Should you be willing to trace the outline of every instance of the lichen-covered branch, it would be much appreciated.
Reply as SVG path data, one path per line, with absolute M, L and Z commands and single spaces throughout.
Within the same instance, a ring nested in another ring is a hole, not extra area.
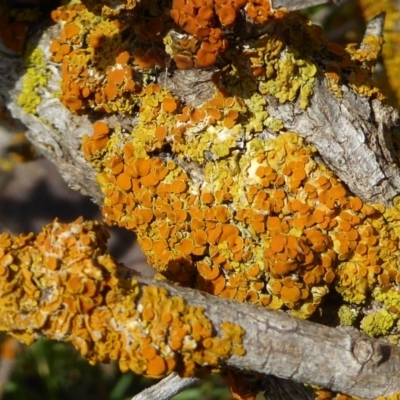
M 295 319 L 284 313 L 278 313 L 259 307 L 235 303 L 196 291 L 142 278 L 118 265 L 106 252 L 105 246 L 107 234 L 100 224 L 78 220 L 70 224 L 53 223 L 45 227 L 37 237 L 31 234 L 14 237 L 4 233 L 0 237 L 0 329 L 29 344 L 43 337 L 71 342 L 90 363 L 118 360 L 121 370 L 129 370 L 152 377 L 161 377 L 176 371 L 185 376 L 200 374 L 215 367 L 230 367 L 314 384 L 368 399 L 400 391 L 398 376 L 400 369 L 400 349 L 382 342 L 367 338 L 352 330 L 340 330 Z
M 344 47 L 324 40 L 322 30 L 300 13 L 272 7 L 269 1 L 238 0 L 202 3 L 196 0 L 126 1 L 116 9 L 112 2 L 84 0 L 52 10 L 49 25 L 35 25 L 22 57 L 17 56 L 22 47 L 6 38 L 1 65 L 8 77 L 0 77 L 1 99 L 13 115 L 29 128 L 28 136 L 58 167 L 71 186 L 93 197 L 102 207 L 104 220 L 135 232 L 150 264 L 166 279 L 221 297 L 287 311 L 296 317 L 309 318 L 317 311 L 360 329 L 372 336 L 386 336 L 394 342 L 399 338 L 400 293 L 398 289 L 400 228 L 398 150 L 398 112 L 385 104 L 383 95 L 373 82 L 372 73 L 381 49 L 384 13 L 371 20 L 361 45 Z M 351 334 L 271 315 L 267 318 L 287 322 L 258 322 L 257 313 L 245 328 L 244 344 L 268 352 L 267 360 L 246 364 L 247 357 L 220 358 L 197 345 L 179 355 L 180 373 L 191 374 L 198 366 L 223 364 L 315 384 L 361 396 L 369 397 L 375 384 L 370 382 L 366 394 L 361 388 L 369 378 L 378 377 L 386 389 L 376 383 L 376 395 L 398 390 L 381 358 L 387 355 L 377 342 L 353 340 Z M 91 361 L 117 354 L 122 367 L 156 377 L 175 369 L 170 344 L 157 343 L 160 353 L 153 364 L 139 351 L 129 362 L 110 346 L 99 357 L 95 340 L 84 352 Z M 207 299 L 206 315 L 219 315 L 214 306 L 241 322 L 252 309 L 173 287 L 150 290 L 138 277 L 132 301 L 138 307 L 145 298 L 154 309 L 157 305 L 145 296 L 166 298 L 173 293 Z M 333 339 L 332 354 L 340 348 L 340 368 L 323 369 L 322 348 L 330 348 L 331 333 L 342 340 L 341 346 Z M 296 354 L 282 372 L 274 366 L 278 349 Z M 331 293 L 335 296 L 334 312 L 324 302 Z M 309 337 L 328 338 L 320 348 Z M 107 276 L 115 270 L 107 264 L 100 268 Z M 87 319 L 78 307 L 78 326 Z M 211 357 L 206 361 L 196 353 L 196 348 Z M 215 328 L 219 336 L 213 340 L 224 340 L 224 333 Z M 97 290 L 113 290 L 98 283 Z M 395 359 L 397 350 L 386 346 Z M 9 18 L 22 18 L 16 10 Z M 299 2 L 293 1 L 289 10 L 297 8 Z M 315 379 L 319 370 L 326 378 Z M 76 346 L 89 346 L 77 339 Z
M 175 370 L 184 376 L 190 376 L 204 368 L 221 366 L 221 361 L 234 354 L 243 355 L 245 351 L 242 345 L 243 329 L 227 320 L 216 326 L 205 314 L 201 307 L 188 305 L 182 297 L 171 296 L 167 290 L 159 286 L 142 285 L 137 279 L 128 280 L 117 276 L 117 264 L 105 251 L 107 233 L 99 224 L 78 220 L 68 225 L 56 222 L 48 226 L 36 237 L 32 234 L 15 237 L 5 234 L 0 235 L 0 294 L 1 309 L 0 330 L 9 333 L 26 344 L 30 344 L 42 337 L 71 342 L 90 363 L 107 362 L 113 359 L 117 360 L 122 371 L 130 370 L 151 377 L 162 377 Z
M 151 44 L 133 32 L 147 29 L 147 25 L 130 28 L 125 18 L 122 25 L 108 24 L 105 19 L 100 26 L 96 23 L 101 19 L 90 21 L 90 14 L 83 10 L 72 14 L 69 25 L 77 27 L 82 22 L 90 32 L 90 23 L 96 24 L 97 33 L 94 29 L 91 35 L 105 38 L 106 47 L 93 47 L 93 40 L 86 49 L 86 61 L 80 59 L 75 62 L 91 63 L 90 52 L 97 60 L 110 51 L 115 57 L 124 45 L 120 37 L 123 33 L 130 40 L 138 44 L 134 54 L 128 58 L 126 71 L 135 74 L 134 87 L 128 90 L 129 80 L 113 96 L 109 91 L 114 83 L 107 83 L 116 73 L 111 74 L 116 58 L 106 62 L 111 64 L 99 75 L 95 74 L 90 83 L 82 78 L 78 86 L 84 84 L 91 93 L 88 97 L 77 98 L 65 85 L 62 101 L 71 108 L 86 109 L 91 104 L 91 109 L 130 113 L 141 103 L 140 97 L 126 95 L 132 90 L 136 91 L 143 86 L 143 78 L 165 87 L 172 93 L 182 97 L 183 104 L 196 106 L 199 98 L 201 104 L 212 98 L 216 89 L 212 78 L 218 76 L 220 86 L 241 97 L 245 97 L 259 85 L 265 100 L 264 115 L 251 108 L 247 111 L 265 122 L 252 128 L 256 133 L 273 134 L 283 126 L 298 133 L 316 146 L 324 160 L 355 193 L 365 200 L 382 202 L 387 205 L 399 191 L 398 173 L 392 165 L 396 158 L 390 141 L 381 148 L 381 143 L 388 140 L 399 119 L 396 113 L 375 102 L 373 107 L 371 101 L 356 94 L 373 92 L 368 75 L 363 67 L 363 58 L 376 57 L 379 47 L 379 36 L 374 43 L 371 36 L 366 37 L 374 47 L 361 45 L 359 54 L 353 49 L 347 53 L 331 44 L 322 42 L 317 27 L 307 28 L 297 13 L 282 19 L 266 18 L 264 24 L 271 24 L 269 30 L 279 32 L 292 25 L 293 37 L 278 37 L 273 39 L 263 33 L 262 41 L 257 40 L 257 26 L 248 26 L 249 32 L 238 50 L 216 51 L 217 55 L 233 66 L 219 77 L 220 65 L 212 66 L 199 80 L 200 69 L 194 75 L 187 67 L 195 64 L 194 60 L 182 64 L 188 50 L 181 50 L 172 31 L 160 31 L 154 40 L 161 40 L 163 35 L 172 42 L 166 46 L 158 42 Z M 20 91 L 26 86 L 27 77 L 19 79 L 12 101 L 14 115 L 32 126 L 31 136 L 43 130 L 55 129 L 55 139 L 48 143 L 36 141 L 52 159 L 57 148 L 58 158 L 78 158 L 77 154 L 61 154 L 64 147 L 75 148 L 67 142 L 60 145 L 59 140 L 73 140 L 71 136 L 75 135 L 77 141 L 84 131 L 89 131 L 85 116 L 71 120 L 66 111 L 56 104 L 55 97 L 59 91 L 60 72 L 50 61 L 50 51 L 54 51 L 52 61 L 61 60 L 61 53 L 57 46 L 62 46 L 63 51 L 82 46 L 81 41 L 88 33 L 66 29 L 71 36 L 61 33 L 62 43 L 58 40 L 60 27 L 56 25 L 36 36 L 33 42 L 37 42 L 48 67 L 47 85 L 38 84 L 34 91 L 29 91 L 30 96 L 39 91 L 42 99 L 35 108 L 38 116 L 44 112 L 47 123 L 42 126 L 31 114 L 27 115 L 17 104 L 32 104 L 31 100 L 25 100 Z M 269 39 L 279 51 L 270 59 L 263 55 Z M 260 73 L 269 68 L 279 82 L 275 87 L 269 77 L 265 83 Z M 136 125 L 135 119 L 120 116 L 118 123 L 127 126 Z M 311 104 L 305 112 L 287 100 L 294 100 L 301 93 L 299 105 Z M 285 63 L 276 64 L 280 52 L 290 48 Z M 64 65 L 74 60 L 80 53 L 76 51 L 62 58 Z M 30 53 L 33 78 L 40 52 L 36 52 L 36 60 L 32 59 L 35 55 Z M 296 78 L 288 79 L 289 75 L 282 74 L 281 69 L 291 67 Z M 85 191 L 84 187 L 77 177 L 70 179 L 72 185 Z M 67 74 L 68 68 L 64 68 L 64 82 L 74 81 L 74 77 Z M 293 58 L 290 54 L 292 48 L 303 56 L 299 59 Z M 65 162 L 62 169 L 67 178 L 70 163 Z M 177 64 L 176 70 L 166 62 L 172 57 Z M 358 90 L 349 92 L 346 87 L 346 81 Z M 149 79 L 144 75 L 152 74 L 151 68 L 156 68 L 157 74 Z M 4 83 L 5 89 L 15 83 L 15 78 Z M 156 15 L 147 21 L 153 24 L 161 17 Z M 196 48 L 203 42 L 197 39 L 192 45 Z M 301 48 L 305 43 L 315 43 L 313 47 Z M 245 64 L 235 65 L 244 56 Z M 72 132 L 57 138 L 59 132 L 68 132 Z M 257 100 L 253 93 L 252 102 L 259 103 L 261 99 Z M 295 31 L 303 33 L 301 38 L 296 36 Z M 150 50 L 143 51 L 143 46 L 151 46 Z M 184 86 L 177 83 L 185 77 Z M 49 109 L 58 110 L 53 113 L 44 111 Z M 95 188 L 91 187 L 89 192 L 96 193 Z M 146 74 L 138 73 L 141 69 L 146 70 Z M 307 101 L 313 92 L 313 101 Z M 308 66 L 309 72 L 300 66 Z M 86 168 L 80 162 L 79 169 Z M 201 47 L 197 54 L 203 54 Z M 241 88 L 234 82 L 241 82 Z M 188 88 L 195 88 L 185 94 Z M 51 131 L 46 136 L 48 142 Z M 364 163 L 358 161 L 362 156 Z

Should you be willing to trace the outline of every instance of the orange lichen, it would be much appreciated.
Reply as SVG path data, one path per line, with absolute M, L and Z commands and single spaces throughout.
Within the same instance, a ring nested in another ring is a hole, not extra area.
M 191 57 L 191 55 L 180 54 L 176 54 L 173 59 L 178 69 L 189 69 L 193 67 L 193 61 Z
M 273 13 L 271 9 L 271 5 L 269 1 L 270 0 L 249 0 L 248 4 L 246 8 L 246 11 L 249 17 L 254 20 L 258 23 L 260 24 L 264 24 Z
M 343 184 L 315 159 L 315 149 L 284 129 L 283 123 L 269 116 L 266 110 L 267 96 L 273 96 L 281 103 L 298 101 L 300 108 L 306 108 L 313 92 L 314 76 L 324 71 L 332 90 L 348 80 L 359 93 L 382 97 L 372 86 L 368 65 L 376 58 L 380 42 L 373 38 L 367 39 L 360 50 L 350 46 L 345 50 L 322 40 L 321 30 L 300 14 L 272 9 L 268 0 L 172 0 L 169 11 L 145 9 L 152 2 L 124 1 L 120 8 L 99 6 L 88 0 L 86 4 L 95 15 L 80 5 L 71 5 L 53 12 L 53 18 L 61 24 L 61 33 L 51 44 L 53 60 L 62 64 L 62 102 L 73 112 L 99 111 L 132 113 L 136 116 L 133 130 L 113 124 L 95 123 L 92 137 L 84 137 L 83 153 L 98 171 L 97 179 L 104 194 L 103 214 L 105 221 L 135 231 L 149 262 L 165 277 L 182 285 L 195 287 L 218 296 L 289 311 L 296 316 L 307 318 L 320 306 L 322 298 L 331 290 L 337 290 L 346 302 L 356 305 L 366 301 L 377 284 L 397 294 L 397 283 L 398 213 L 375 205 L 367 205 L 360 198 L 351 196 Z M 214 366 L 219 342 L 211 338 L 207 322 L 176 319 L 173 309 L 180 301 L 173 302 L 161 310 L 160 305 L 168 295 L 161 289 L 144 290 L 135 315 L 142 325 L 161 336 L 172 333 L 168 345 L 157 342 L 158 338 L 145 338 L 134 361 L 125 359 L 121 366 L 154 377 L 165 375 L 183 362 L 185 376 L 206 363 Z M 212 98 L 194 107 L 162 87 L 168 82 L 168 70 L 160 81 L 152 70 L 168 68 L 171 59 L 179 69 L 221 67 L 211 78 L 217 89 Z M 93 279 L 83 283 L 73 275 L 66 282 L 66 292 L 87 296 L 77 304 L 68 298 L 63 301 L 79 313 L 96 307 L 88 293 L 97 293 L 99 283 Z M 261 37 L 243 39 L 242 45 L 231 47 L 226 35 L 244 24 L 266 25 L 273 24 Z M 168 357 L 170 350 L 189 353 L 188 334 L 190 344 L 198 349 L 198 361 L 181 356 Z M 48 258 L 48 270 L 57 271 L 63 262 L 52 256 Z M 334 60 L 323 71 L 317 56 Z M 373 292 L 378 302 L 388 294 Z M 266 141 L 273 130 L 277 137 Z M 391 305 L 393 312 L 400 313 L 396 305 Z M 119 357 L 117 349 L 109 357 Z
M 220 8 L 217 10 L 218 17 L 222 25 L 228 27 L 233 25 L 236 19 L 236 12 L 235 8 L 231 5 L 227 4 L 229 5 L 224 5 Z
M 93 125 L 93 135 L 89 138 L 85 138 L 82 146 L 82 150 L 85 156 L 89 158 L 95 154 L 95 153 L 104 149 L 108 141 L 109 131 L 109 126 L 105 123 L 100 121 L 96 121 Z
M 152 95 L 161 97 L 153 105 L 158 112 L 158 118 L 164 118 L 186 129 L 179 131 L 173 125 L 163 130 L 162 139 L 168 137 L 166 130 L 171 131 L 174 139 L 172 148 L 176 155 L 205 162 L 204 183 L 199 187 L 178 163 L 148 155 L 154 145 L 154 136 L 132 133 L 135 139 L 120 146 L 111 132 L 105 153 L 101 156 L 89 156 L 99 170 L 99 181 L 105 195 L 103 213 L 106 221 L 135 231 L 151 265 L 168 278 L 184 285 L 196 287 L 212 294 L 271 307 L 288 309 L 296 316 L 307 317 L 313 313 L 329 290 L 335 285 L 346 301 L 357 303 L 364 301 L 370 288 L 379 281 L 391 282 L 391 276 L 383 265 L 379 254 L 395 248 L 397 240 L 384 226 L 384 210 L 364 203 L 360 198 L 349 196 L 343 185 L 325 168 L 313 160 L 314 149 L 306 146 L 295 134 L 286 133 L 264 144 L 257 138 L 251 139 L 243 150 L 240 165 L 233 166 L 223 158 L 207 159 L 202 152 L 210 151 L 210 137 L 207 132 L 197 141 L 195 150 L 189 148 L 191 127 L 207 122 L 216 129 L 225 129 L 223 115 L 234 117 L 239 124 L 244 115 L 243 106 L 236 98 L 216 97 L 199 108 L 184 107 L 181 112 L 165 110 L 165 105 L 171 100 L 155 87 L 151 87 Z M 234 107 L 228 111 L 223 108 L 228 104 Z M 152 113 L 150 107 L 142 111 Z M 216 147 L 215 155 L 222 150 Z M 146 119 L 141 113 L 138 119 Z
M 211 0 L 205 3 L 189 0 L 171 2 L 169 13 L 161 7 L 153 9 L 145 2 L 131 4 L 127 9 L 125 4 L 115 9 L 107 5 L 102 8 L 90 1 L 86 1 L 89 11 L 81 3 L 62 7 L 52 12 L 52 18 L 62 26 L 60 36 L 52 40 L 51 51 L 55 62 L 62 63 L 62 91 L 61 100 L 72 112 L 81 113 L 91 109 L 98 111 L 132 113 L 143 107 L 143 94 L 150 81 L 156 81 L 158 77 L 148 78 L 151 69 L 165 69 L 173 59 L 178 69 L 209 68 L 217 64 L 226 65 L 213 76 L 213 82 L 235 93 L 247 87 L 257 87 L 261 95 L 274 95 L 281 102 L 292 101 L 299 96 L 301 108 L 307 107 L 318 65 L 312 60 L 317 53 L 331 51 L 333 46 L 324 41 L 319 28 L 310 24 L 306 17 L 283 10 L 273 10 L 268 0 L 224 1 Z M 381 94 L 372 88 L 371 74 L 361 64 L 356 55 L 366 50 L 344 52 L 327 67 L 329 86 L 336 85 L 338 91 L 341 80 L 348 79 L 359 92 L 382 98 Z M 275 24 L 277 34 L 266 34 L 256 40 L 246 40 L 244 50 L 230 49 L 225 31 L 235 28 L 239 22 L 249 24 Z M 225 128 L 231 129 L 239 123 L 233 112 L 222 116 Z M 259 129 L 263 125 L 261 114 L 267 119 L 266 111 L 256 113 L 251 129 Z M 269 118 L 267 125 L 277 132 L 281 127 L 281 122 Z M 136 12 L 147 17 L 136 19 Z M 368 51 L 364 59 L 374 57 Z M 128 53 L 131 43 L 135 43 L 133 50 Z M 293 181 L 293 186 L 298 185 L 301 179 Z M 288 31 L 292 35 L 283 35 L 279 33 Z M 366 41 L 365 46 L 372 47 L 372 43 Z M 250 68 L 253 76 L 247 76 Z M 335 71 L 335 75 L 329 75 L 329 71 Z M 126 11 L 131 17 L 127 20 Z M 304 43 L 312 44 L 305 48 Z M 174 29 L 169 29 L 174 22 Z
M 163 101 L 163 107 L 164 111 L 169 112 L 174 112 L 177 108 L 177 104 L 174 98 L 172 97 L 165 97 Z
M 241 338 L 245 332 L 236 325 L 226 322 L 221 323 L 221 337 L 216 336 L 210 320 L 206 317 L 202 308 L 187 305 L 182 298 L 170 296 L 166 289 L 153 286 L 140 287 L 137 281 L 119 277 L 117 273 L 117 263 L 106 252 L 107 233 L 98 222 L 84 222 L 80 219 L 70 224 L 53 223 L 45 227 L 37 237 L 31 234 L 14 237 L 8 234 L 0 234 L 0 329 L 29 345 L 41 337 L 71 342 L 90 363 L 117 361 L 123 371 L 129 370 L 154 378 L 159 378 L 176 371 L 185 376 L 217 366 L 220 361 L 234 355 L 244 355 Z
M 62 93 L 61 102 L 73 112 L 84 112 L 90 108 L 98 111 L 131 113 L 141 103 L 139 94 L 145 84 L 143 75 L 135 72 L 156 67 L 165 67 L 166 55 L 161 45 L 162 41 L 161 31 L 164 25 L 159 20 L 161 10 L 155 14 L 154 18 L 137 21 L 132 27 L 125 25 L 118 20 L 110 20 L 104 17 L 98 16 L 87 10 L 83 4 L 78 3 L 61 7 L 53 11 L 51 15 L 54 21 L 62 24 L 62 29 L 59 37 L 53 39 L 50 49 L 53 55 L 53 61 L 62 63 L 62 82 L 61 87 Z M 136 40 L 137 44 L 131 54 L 124 49 L 124 43 L 128 44 L 129 40 Z M 103 16 L 109 16 L 102 8 Z M 149 46 L 149 41 L 153 41 L 153 45 Z M 155 34 L 149 36 L 149 31 Z
M 216 61 L 216 57 L 215 53 L 206 51 L 202 47 L 197 53 L 196 66 L 199 68 L 206 68 L 212 66 Z
M 200 2 L 189 0 L 177 0 L 172 2 L 170 15 L 174 22 L 187 34 L 194 37 L 195 41 L 199 41 L 200 45 L 194 46 L 194 49 L 189 47 L 187 38 L 178 41 L 172 46 L 176 49 L 182 49 L 178 52 L 174 51 L 173 56 L 178 68 L 186 69 L 191 67 L 192 65 L 197 68 L 206 68 L 215 64 L 218 57 L 223 54 L 229 46 L 229 44 L 223 33 L 223 29 L 233 29 L 239 20 L 243 18 L 239 11 L 243 9 L 253 23 L 264 24 L 276 17 L 282 18 L 282 10 L 271 10 L 269 0 L 264 0 L 261 2 L 242 0 L 229 0 L 225 1 L 213 0 L 205 2 Z

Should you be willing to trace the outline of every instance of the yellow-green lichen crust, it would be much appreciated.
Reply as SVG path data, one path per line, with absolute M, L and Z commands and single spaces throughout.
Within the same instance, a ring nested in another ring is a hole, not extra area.
M 398 319 L 398 315 L 391 313 L 386 310 L 381 311 L 373 312 L 368 315 L 364 317 L 361 323 L 361 327 L 365 333 L 373 337 L 384 336 L 388 334 L 391 330 Z
M 51 76 L 51 72 L 46 65 L 46 60 L 44 52 L 38 47 L 27 49 L 25 57 L 25 62 L 26 70 L 22 80 L 22 89 L 17 101 L 26 113 L 37 115 L 37 106 L 41 103 L 41 99 L 39 91 L 41 87 L 46 87 Z
M 347 305 L 342 305 L 339 309 L 338 314 L 341 324 L 349 326 L 353 326 L 358 317 L 359 313 L 357 310 L 352 308 Z

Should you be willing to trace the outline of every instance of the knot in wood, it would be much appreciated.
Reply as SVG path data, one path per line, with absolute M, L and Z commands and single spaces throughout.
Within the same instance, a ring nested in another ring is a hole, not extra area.
M 370 359 L 374 352 L 373 347 L 371 342 L 366 340 L 357 340 L 355 344 L 353 350 L 353 354 L 360 363 L 365 363 L 370 360 Z

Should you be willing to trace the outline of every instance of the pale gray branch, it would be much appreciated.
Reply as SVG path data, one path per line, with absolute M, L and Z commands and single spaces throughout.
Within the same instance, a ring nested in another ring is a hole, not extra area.
M 173 373 L 160 381 L 156 384 L 144 390 L 140 393 L 132 398 L 132 400 L 169 400 L 182 391 L 192 386 L 198 382 L 199 378 L 194 377 L 184 378 L 181 377 L 175 373 Z
M 381 13 L 370 20 L 367 25 L 366 30 L 364 34 L 364 39 L 369 36 L 373 36 L 382 37 L 383 35 L 384 26 L 385 18 L 385 12 L 381 12 Z
M 272 6 L 275 9 L 283 7 L 291 11 L 298 10 L 325 4 L 330 2 L 336 5 L 340 5 L 347 0 L 271 0 Z

